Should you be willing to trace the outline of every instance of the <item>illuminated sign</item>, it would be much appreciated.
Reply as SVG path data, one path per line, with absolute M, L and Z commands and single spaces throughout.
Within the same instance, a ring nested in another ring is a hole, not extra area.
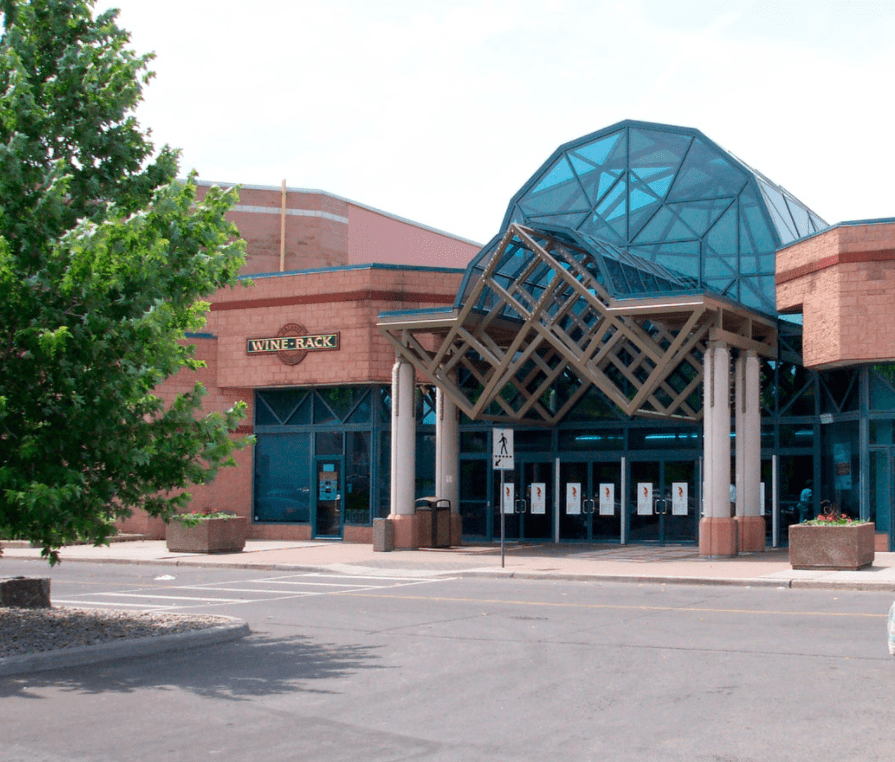
M 340 349 L 340 336 L 339 332 L 333 333 L 309 334 L 303 325 L 292 323 L 283 327 L 277 336 L 269 337 L 250 338 L 246 339 L 246 353 L 252 355 L 261 355 L 276 353 L 281 362 L 288 365 L 295 365 L 302 361 L 309 351 L 331 351 Z

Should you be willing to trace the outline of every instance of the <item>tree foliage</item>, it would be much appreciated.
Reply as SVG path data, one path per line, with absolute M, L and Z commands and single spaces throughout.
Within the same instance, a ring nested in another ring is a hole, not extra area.
M 234 282 L 243 260 L 243 244 L 224 215 L 236 199 L 233 193 L 212 189 L 197 202 L 195 180 L 177 181 L 178 153 L 166 146 L 157 151 L 133 115 L 148 81 L 150 56 L 137 56 L 129 47 L 129 35 L 116 25 L 116 11 L 93 17 L 92 0 L 0 0 L 4 28 L 0 48 L 0 531 L 37 542 L 53 564 L 59 546 L 78 537 L 101 543 L 111 534 L 111 521 L 138 507 L 165 518 L 190 500 L 180 489 L 212 479 L 221 466 L 232 464 L 232 449 L 246 444 L 229 436 L 244 413 L 240 406 L 222 415 L 201 412 L 201 385 L 166 406 L 153 392 L 163 380 L 182 369 L 200 367 L 183 336 L 204 326 L 207 304 L 200 299 Z

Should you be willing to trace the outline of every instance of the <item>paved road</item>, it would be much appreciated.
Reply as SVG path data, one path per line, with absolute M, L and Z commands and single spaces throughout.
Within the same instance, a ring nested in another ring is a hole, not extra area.
M 53 600 L 227 614 L 248 620 L 255 634 L 240 642 L 191 651 L 0 680 L 3 727 L 0 760 L 299 760 L 499 760 L 762 760 L 890 760 L 895 743 L 895 661 L 886 653 L 885 618 L 892 594 L 758 588 L 616 584 L 532 580 L 367 578 L 253 571 L 75 564 L 53 571 Z

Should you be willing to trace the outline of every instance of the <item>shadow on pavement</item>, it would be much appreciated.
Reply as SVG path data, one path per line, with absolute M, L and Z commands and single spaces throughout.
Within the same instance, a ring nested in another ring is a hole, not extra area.
M 0 698 L 12 697 L 35 698 L 23 690 L 48 687 L 86 694 L 127 693 L 146 688 L 164 690 L 176 687 L 203 697 L 241 701 L 263 696 L 302 692 L 331 694 L 339 691 L 314 687 L 315 681 L 346 677 L 362 669 L 385 669 L 377 664 L 379 646 L 341 646 L 323 645 L 305 636 L 277 638 L 259 634 L 234 642 L 154 655 L 0 678 Z

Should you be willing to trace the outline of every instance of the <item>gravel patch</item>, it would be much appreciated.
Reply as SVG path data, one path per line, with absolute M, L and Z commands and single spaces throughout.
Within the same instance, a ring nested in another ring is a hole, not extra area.
M 65 607 L 46 609 L 28 609 L 0 607 L 0 658 L 40 653 L 75 647 L 203 630 L 233 622 L 231 618 L 208 615 L 186 615 L 161 612 L 143 612 Z

